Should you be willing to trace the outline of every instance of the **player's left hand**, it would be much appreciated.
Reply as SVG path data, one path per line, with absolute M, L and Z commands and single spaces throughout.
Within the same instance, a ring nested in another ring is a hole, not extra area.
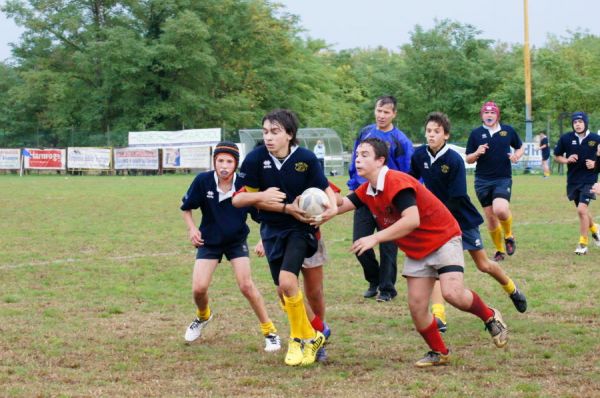
M 596 164 L 595 160 L 587 159 L 586 158 L 585 164 L 586 162 L 586 167 L 589 169 L 594 169 Z
M 519 160 L 520 158 L 515 154 L 517 153 L 508 153 L 508 156 L 510 160 L 513 164 L 516 164 Z
M 265 256 L 265 252 L 262 240 L 261 240 L 255 245 L 254 250 L 255 254 L 259 257 L 263 257 Z
M 294 201 L 286 206 L 286 213 L 291 215 L 298 220 L 305 223 L 310 224 L 311 222 L 311 218 L 307 216 L 305 211 L 301 209 L 299 205 L 299 201 L 300 197 L 298 196 Z
M 337 215 L 337 203 L 335 206 L 330 204 L 331 203 L 325 203 L 324 205 L 326 209 L 322 214 L 310 218 L 311 220 L 310 225 L 317 227 L 321 225 L 331 219 Z
M 359 239 L 354 242 L 351 248 L 350 252 L 355 254 L 359 256 L 363 254 L 366 251 L 374 247 L 379 243 L 374 235 L 370 235 Z
M 596 182 L 592 187 L 590 191 L 590 193 L 600 194 L 600 183 Z

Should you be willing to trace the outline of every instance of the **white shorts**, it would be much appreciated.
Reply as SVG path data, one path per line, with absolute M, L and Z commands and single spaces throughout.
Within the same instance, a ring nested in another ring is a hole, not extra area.
M 439 274 L 438 271 L 445 267 L 452 266 L 456 268 L 448 271 L 453 271 L 464 272 L 464 256 L 461 237 L 457 235 L 431 254 L 421 259 L 416 259 L 406 256 L 404 263 L 403 276 L 414 277 L 424 277 L 438 278 Z
M 327 252 L 324 243 L 322 239 L 318 239 L 318 246 L 317 250 L 314 255 L 308 258 L 305 258 L 302 267 L 305 268 L 315 268 L 324 265 L 328 260 Z

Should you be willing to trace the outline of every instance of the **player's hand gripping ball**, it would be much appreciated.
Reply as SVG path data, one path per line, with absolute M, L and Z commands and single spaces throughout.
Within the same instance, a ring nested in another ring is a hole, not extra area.
M 301 195 L 299 201 L 299 207 L 304 211 L 307 217 L 313 217 L 321 215 L 329 204 L 329 199 L 327 195 L 323 190 L 313 187 L 305 190 Z

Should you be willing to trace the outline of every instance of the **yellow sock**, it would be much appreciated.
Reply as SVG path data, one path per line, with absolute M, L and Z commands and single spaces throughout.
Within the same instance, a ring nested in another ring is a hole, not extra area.
M 511 215 L 505 220 L 499 220 L 500 223 L 506 239 L 507 238 L 512 237 L 512 215 Z
M 580 236 L 579 243 L 579 244 L 586 245 L 587 247 L 588 243 L 588 236 Z
M 544 176 L 548 177 L 549 175 L 550 177 L 550 172 L 544 172 Z
M 440 303 L 436 304 L 432 304 L 431 309 L 433 315 L 441 320 L 445 323 L 446 323 L 446 317 L 445 308 L 444 304 L 438 304 Z
M 502 286 L 502 287 L 506 293 L 510 295 L 511 294 L 515 292 L 516 288 L 516 287 L 512 279 L 508 278 L 509 280 L 507 284 L 503 285 Z
M 273 333 L 273 334 L 277 332 L 277 330 L 272 322 L 273 321 L 267 321 L 269 322 L 261 323 L 260 324 L 261 331 L 264 336 L 266 336 L 271 333 Z
M 278 300 L 279 305 L 281 309 L 284 313 L 287 313 L 287 309 L 285 305 L 285 303 L 280 300 Z
M 205 310 L 197 309 L 196 313 L 197 317 L 201 320 L 205 320 L 209 318 L 211 315 L 211 311 L 209 306 L 207 305 L 206 309 Z
M 591 227 L 589 227 L 590 232 L 593 233 L 598 233 L 598 225 L 594 223 Z
M 284 295 L 285 306 L 286 306 L 288 318 L 290 325 L 290 338 L 310 339 L 315 337 L 315 331 L 309 321 L 304 304 L 303 296 L 301 291 L 300 291 L 293 297 L 288 297 Z
M 489 233 L 491 237 L 493 243 L 497 251 L 504 253 L 505 251 L 502 236 L 502 230 L 501 226 L 499 226 L 494 230 L 489 230 Z

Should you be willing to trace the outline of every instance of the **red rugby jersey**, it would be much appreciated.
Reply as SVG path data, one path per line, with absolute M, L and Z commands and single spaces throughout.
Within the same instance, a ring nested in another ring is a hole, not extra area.
M 395 241 L 399 248 L 408 256 L 415 259 L 421 259 L 438 249 L 454 237 L 461 236 L 461 231 L 457 222 L 445 205 L 417 180 L 408 174 L 394 170 L 388 170 L 385 176 L 383 191 L 378 192 L 376 196 L 367 195 L 368 182 L 361 185 L 355 192 L 358 197 L 370 210 L 374 215 L 378 226 L 383 229 L 388 227 L 400 219 L 402 214 L 392 205 L 393 198 L 402 190 L 409 188 L 416 192 L 416 203 L 420 218 L 420 225 L 409 234 Z

